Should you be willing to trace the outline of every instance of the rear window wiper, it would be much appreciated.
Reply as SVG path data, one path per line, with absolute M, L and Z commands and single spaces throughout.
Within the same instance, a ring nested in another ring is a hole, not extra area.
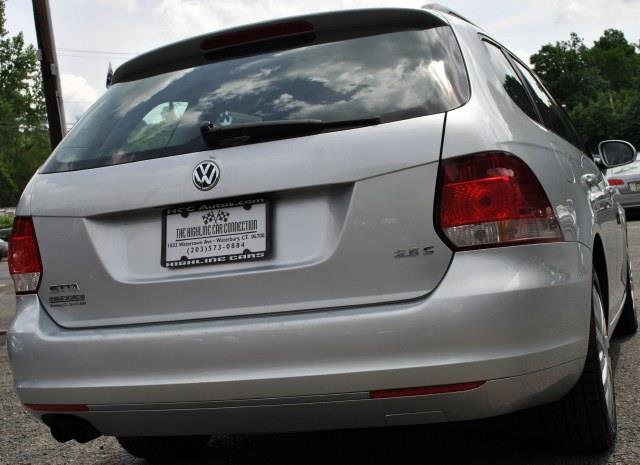
M 381 117 L 370 117 L 360 119 L 325 122 L 321 120 L 311 119 L 267 121 L 252 123 L 246 123 L 227 126 L 221 126 L 207 121 L 202 124 L 200 130 L 203 138 L 208 146 L 218 146 L 221 142 L 236 139 L 245 139 L 261 141 L 272 140 L 289 137 L 317 134 L 328 131 L 356 128 L 376 125 L 381 123 Z

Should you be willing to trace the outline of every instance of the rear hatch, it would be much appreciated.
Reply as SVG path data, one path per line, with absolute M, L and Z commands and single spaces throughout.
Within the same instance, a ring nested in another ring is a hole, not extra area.
M 52 317 L 62 326 L 76 328 L 228 317 L 375 304 L 418 298 L 430 292 L 445 275 L 452 252 L 441 242 L 433 226 L 434 195 L 446 112 L 466 102 L 469 90 L 460 52 L 450 29 L 440 19 L 420 10 L 368 10 L 313 16 L 220 33 L 170 46 L 130 62 L 115 76 L 116 84 L 92 107 L 52 155 L 34 181 L 30 205 L 43 264 L 43 275 L 38 297 Z M 287 129 L 271 130 L 275 120 Z

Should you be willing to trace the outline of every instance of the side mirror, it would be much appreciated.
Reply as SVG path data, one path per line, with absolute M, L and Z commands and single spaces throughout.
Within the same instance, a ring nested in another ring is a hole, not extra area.
M 631 163 L 636 160 L 637 152 L 633 145 L 628 142 L 619 140 L 610 140 L 599 143 L 599 153 L 602 164 L 608 168 L 619 167 Z

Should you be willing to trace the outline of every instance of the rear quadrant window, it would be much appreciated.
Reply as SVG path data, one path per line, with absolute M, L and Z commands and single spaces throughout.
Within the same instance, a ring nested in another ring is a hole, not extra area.
M 578 147 L 582 145 L 580 141 L 576 140 L 576 136 L 572 130 L 569 123 L 564 120 L 563 110 L 557 105 L 550 95 L 538 80 L 534 76 L 530 70 L 514 59 L 515 64 L 523 75 L 532 91 L 533 97 L 538 108 L 544 120 L 545 126 L 558 135 Z
M 488 52 L 492 66 L 496 73 L 504 89 L 514 103 L 526 114 L 531 118 L 538 121 L 538 115 L 526 89 L 515 71 L 509 61 L 500 48 L 487 41 L 483 41 Z

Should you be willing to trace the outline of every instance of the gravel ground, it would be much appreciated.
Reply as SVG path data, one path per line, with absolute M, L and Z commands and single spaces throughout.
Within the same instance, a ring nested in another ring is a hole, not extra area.
M 213 438 L 209 454 L 197 461 L 177 461 L 173 463 L 260 465 L 269 464 L 287 465 L 318 464 L 345 465 L 349 464 L 386 465 L 421 464 L 464 465 L 477 464 L 506 465 L 519 464 L 542 465 L 640 465 L 640 391 L 637 386 L 640 379 L 640 336 L 629 339 L 615 339 L 612 349 L 616 384 L 619 430 L 617 445 L 611 453 L 604 455 L 568 455 L 546 449 L 537 441 L 527 437 L 516 416 L 486 421 L 424 427 L 289 435 L 269 435 Z M 61 445 L 51 438 L 46 427 L 35 421 L 20 404 L 15 393 L 5 348 L 7 338 L 0 336 L 0 465 L 29 464 L 93 464 L 106 465 L 145 464 L 123 452 L 113 438 L 101 438 L 85 446 L 73 442 Z M 0 262 L 0 334 L 13 313 L 10 284 L 7 280 L 6 262 Z M 640 277 L 640 222 L 629 224 L 634 274 Z M 640 296 L 640 280 L 636 280 L 636 295 Z

